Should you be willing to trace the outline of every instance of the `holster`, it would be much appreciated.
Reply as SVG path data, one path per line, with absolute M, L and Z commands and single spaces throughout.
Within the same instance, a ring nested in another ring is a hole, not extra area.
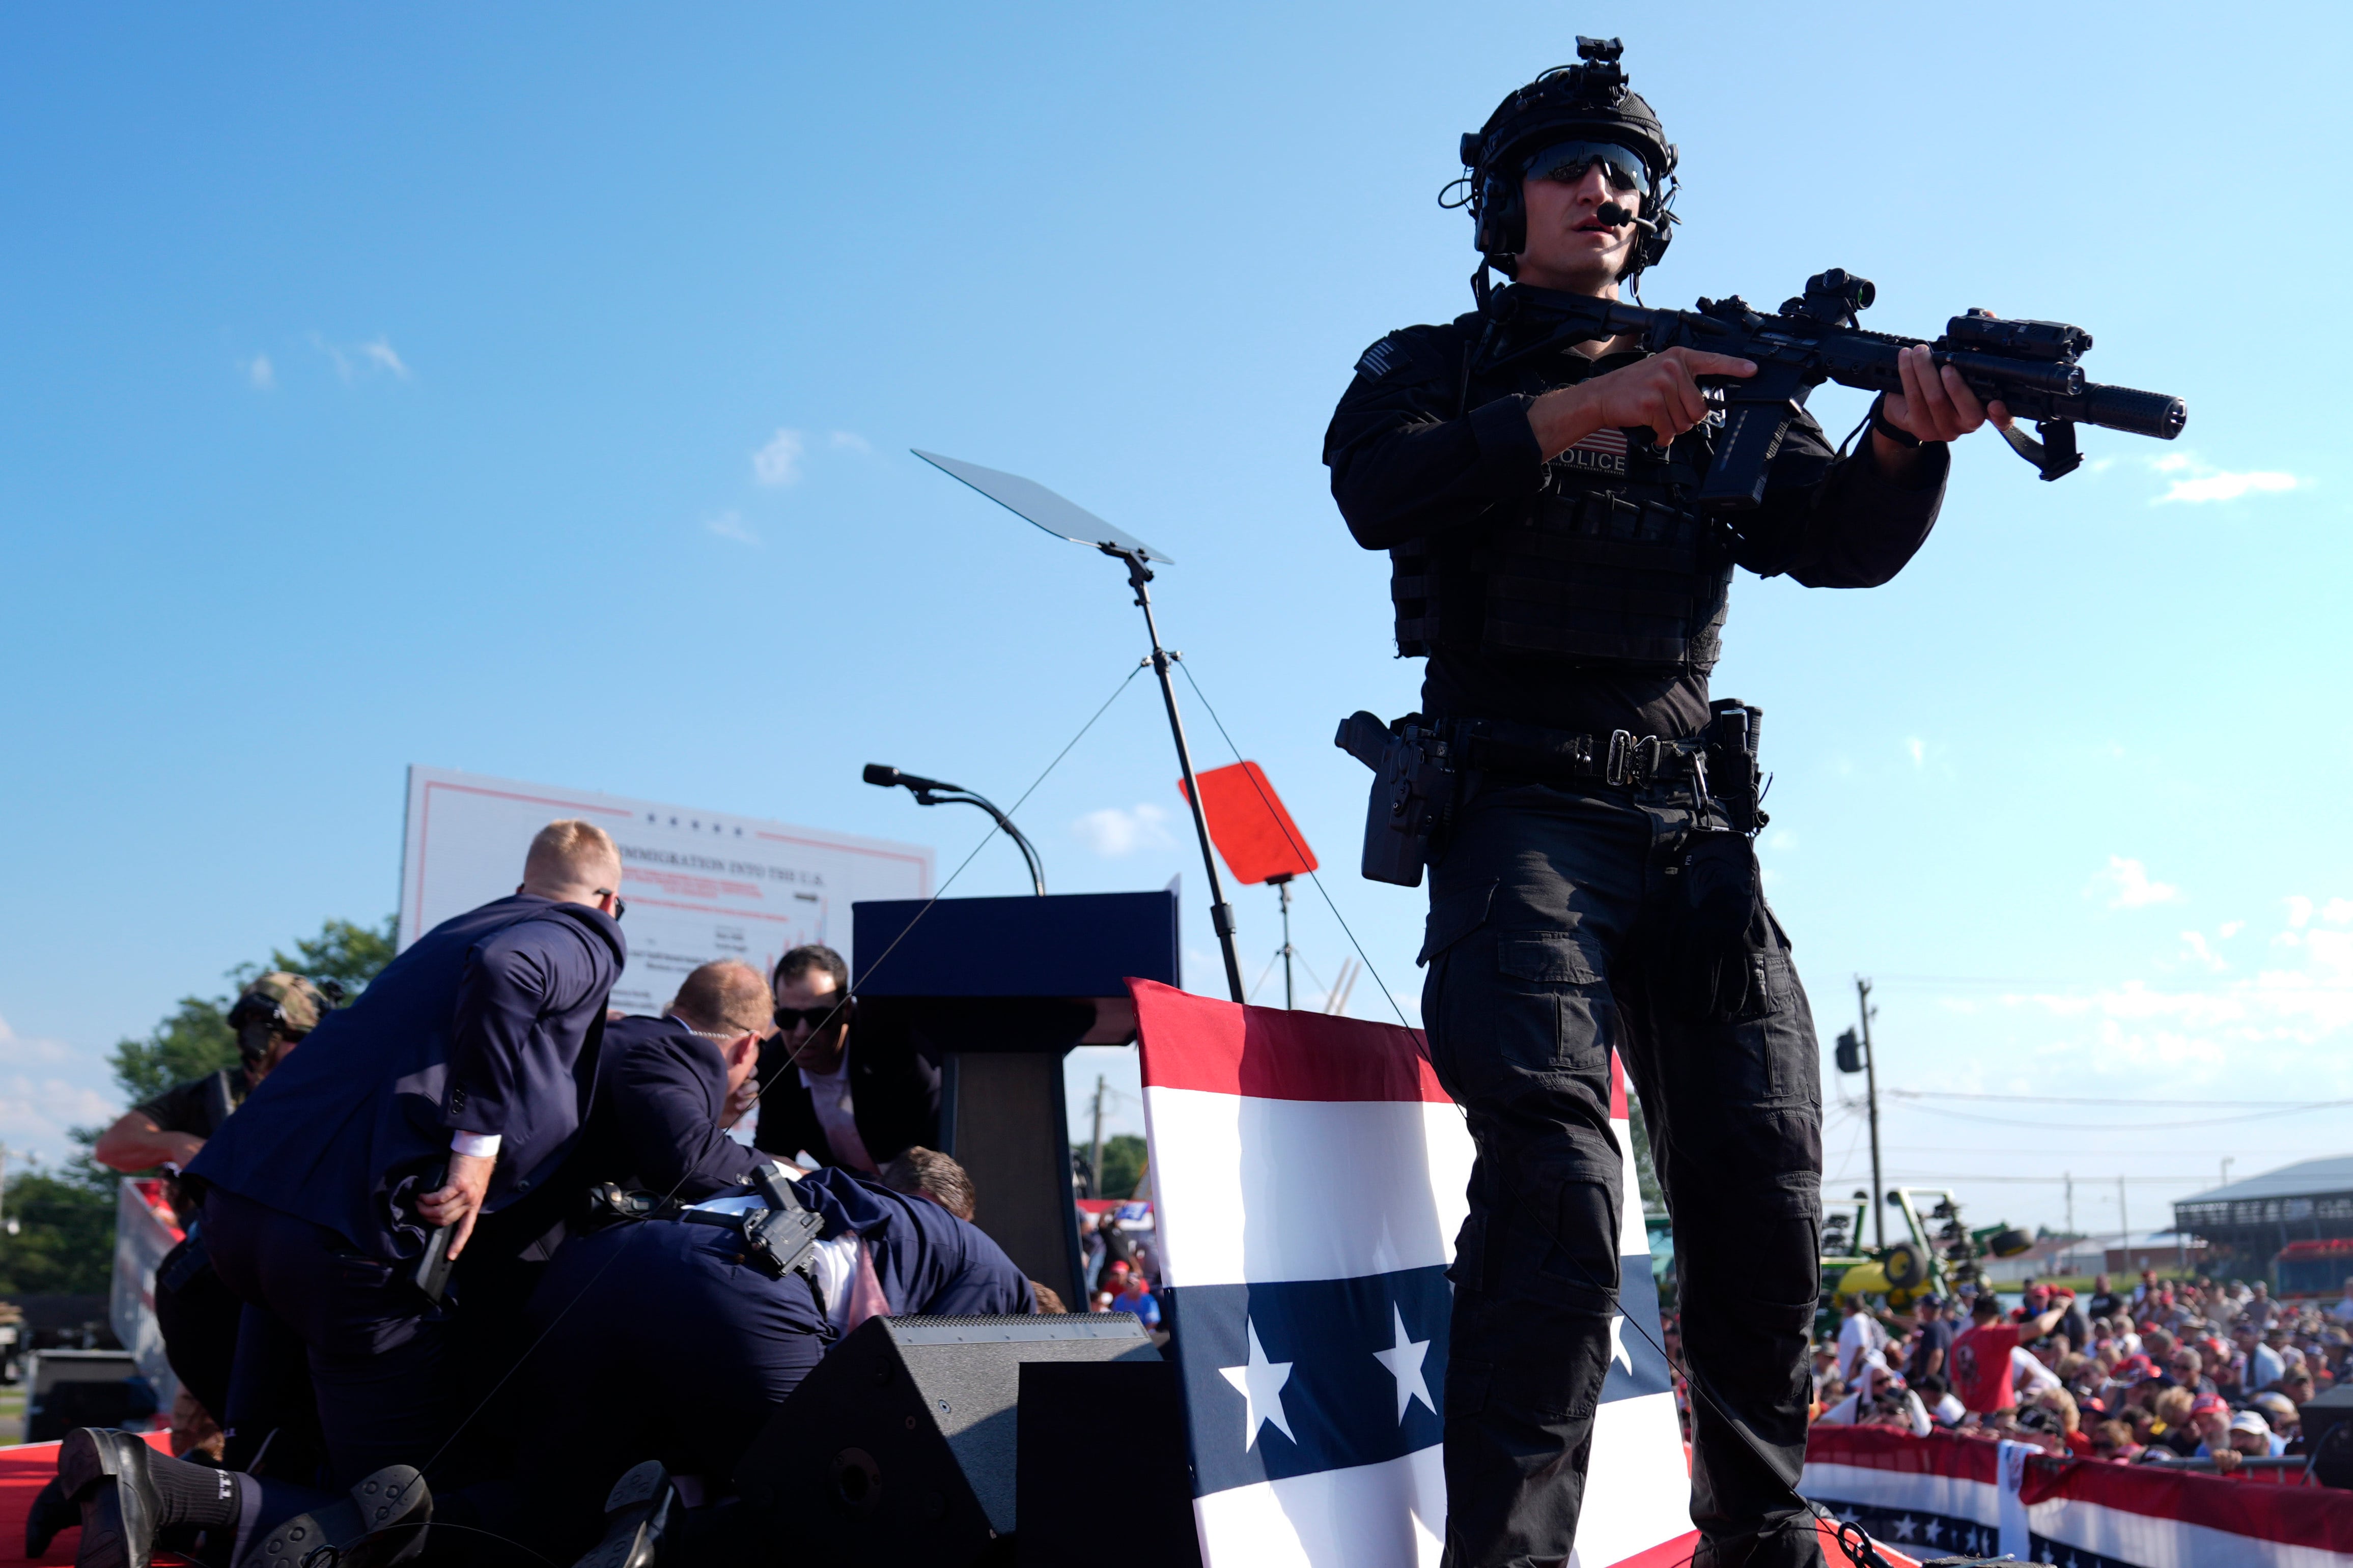
M 1419 886 L 1434 841 L 1441 837 L 1454 809 L 1458 784 L 1457 757 L 1449 741 L 1420 714 L 1411 714 L 1386 725 L 1369 711 L 1358 710 L 1341 723 L 1335 743 L 1373 770 L 1375 776 L 1369 795 L 1361 870 L 1366 879 L 1410 888 Z

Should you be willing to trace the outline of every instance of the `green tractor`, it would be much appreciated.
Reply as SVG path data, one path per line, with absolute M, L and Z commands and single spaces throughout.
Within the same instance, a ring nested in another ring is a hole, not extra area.
M 1963 1225 L 1957 1202 L 1947 1189 L 1898 1187 L 1886 1194 L 1886 1204 L 1901 1212 L 1906 1235 L 1881 1248 L 1862 1245 L 1870 1194 L 1864 1192 L 1825 1204 L 1820 1261 L 1823 1292 L 1820 1326 L 1833 1333 L 1846 1300 L 1859 1295 L 1883 1297 L 1890 1309 L 1900 1312 L 1931 1293 L 1948 1298 L 1964 1283 L 1981 1280 L 1980 1258 L 2015 1257 L 2032 1247 L 2031 1236 L 2004 1223 L 1973 1229 Z

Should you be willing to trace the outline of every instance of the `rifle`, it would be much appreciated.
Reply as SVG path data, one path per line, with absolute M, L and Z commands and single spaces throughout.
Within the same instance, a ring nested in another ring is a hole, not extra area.
M 1535 341 L 1484 364 L 1490 370 L 1578 343 L 1630 334 L 1651 353 L 1678 346 L 1751 360 L 1758 369 L 1751 378 L 1700 377 L 1725 416 L 1715 457 L 1696 500 L 1707 510 L 1736 511 L 1755 508 L 1764 496 L 1768 464 L 1812 389 L 1827 380 L 1866 390 L 1901 392 L 1899 353 L 1918 341 L 1860 329 L 1856 313 L 1873 303 L 1876 290 L 1870 281 L 1835 268 L 1809 279 L 1804 293 L 1765 316 L 1738 298 L 1699 300 L 1693 312 L 1648 308 L 1517 284 L 1503 299 L 1502 309 L 1553 327 Z M 1976 309 L 1948 320 L 1946 334 L 1930 343 L 1937 365 L 1951 365 L 1982 401 L 2001 400 L 2013 418 L 2034 420 L 2040 441 L 2012 428 L 2002 436 L 2049 482 L 2081 465 L 2073 427 L 2084 423 L 2170 441 L 2186 425 L 2186 405 L 2178 396 L 2088 382 L 2076 360 L 2093 345 L 2090 332 L 2062 322 L 2000 319 Z

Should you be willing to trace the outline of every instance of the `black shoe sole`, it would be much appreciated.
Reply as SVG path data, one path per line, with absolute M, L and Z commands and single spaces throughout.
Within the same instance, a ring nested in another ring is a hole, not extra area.
M 616 1483 L 606 1501 L 607 1527 L 604 1539 L 577 1563 L 575 1568 L 652 1568 L 660 1560 L 662 1542 L 670 1522 L 675 1498 L 669 1474 L 659 1461 L 649 1460 L 633 1468 Z
M 239 1562 L 241 1568 L 383 1568 L 420 1550 L 432 1510 L 429 1491 L 417 1469 L 396 1465 L 373 1473 L 353 1488 L 349 1496 L 311 1513 L 288 1520 L 249 1547 Z

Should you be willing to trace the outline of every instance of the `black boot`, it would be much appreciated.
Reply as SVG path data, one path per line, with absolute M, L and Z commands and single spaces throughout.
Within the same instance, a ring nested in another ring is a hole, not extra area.
M 375 1568 L 402 1561 L 421 1550 L 431 1512 L 430 1492 L 419 1473 L 410 1466 L 392 1466 L 376 1471 L 352 1488 L 349 1497 L 286 1521 L 248 1546 L 239 1561 L 239 1568 Z
M 630 1469 L 614 1485 L 606 1503 L 607 1528 L 603 1540 L 576 1563 L 576 1568 L 654 1568 L 665 1559 L 667 1544 L 683 1525 L 683 1512 L 667 1470 L 659 1461 L 649 1460 Z
M 162 1512 L 161 1502 L 148 1470 L 152 1448 L 139 1436 L 116 1430 L 84 1427 L 70 1431 L 60 1444 L 58 1485 L 65 1497 L 79 1505 L 82 1532 L 76 1558 L 77 1568 L 148 1568 Z
M 80 1510 L 70 1500 L 59 1479 L 52 1478 L 35 1497 L 27 1516 L 26 1530 L 26 1554 L 27 1561 L 37 1562 L 47 1551 L 55 1537 L 65 1529 L 76 1527 L 80 1523 Z

